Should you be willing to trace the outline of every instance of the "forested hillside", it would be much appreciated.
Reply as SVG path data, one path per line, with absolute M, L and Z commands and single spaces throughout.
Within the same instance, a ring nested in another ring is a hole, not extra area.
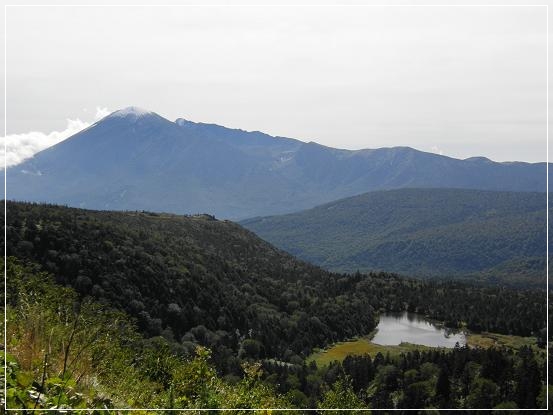
M 204 215 L 190 217 L 140 212 L 118 212 L 92 211 L 55 206 L 7 202 L 7 254 L 42 264 L 44 270 L 54 274 L 58 283 L 71 286 L 83 296 L 89 295 L 136 317 L 140 330 L 150 336 L 160 334 L 188 345 L 193 342 L 218 346 L 222 360 L 232 365 L 231 351 L 240 349 L 241 339 L 247 336 L 250 347 L 241 353 L 263 356 L 286 356 L 310 353 L 311 348 L 371 331 L 376 323 L 376 313 L 380 309 L 394 310 L 411 309 L 457 325 L 468 320 L 470 327 L 507 333 L 528 335 L 542 328 L 545 311 L 541 293 L 490 288 L 485 289 L 452 283 L 433 284 L 397 278 L 387 274 L 353 275 L 333 274 L 301 261 L 273 247 L 239 225 Z M 512 304 L 520 304 L 519 314 L 510 312 Z
M 241 369 L 242 379 L 231 383 L 217 375 L 208 349 L 199 347 L 187 358 L 162 337 L 146 339 L 139 335 L 129 316 L 88 299 L 79 301 L 76 291 L 55 284 L 49 275 L 37 271 L 36 266 L 25 266 L 10 257 L 7 264 L 8 278 L 7 340 L 8 351 L 0 350 L 0 361 L 6 368 L 6 396 L 3 387 L 0 393 L 0 404 L 10 409 L 25 408 L 29 409 L 98 408 L 199 408 L 288 407 L 292 404 L 271 386 L 259 381 L 261 370 L 259 364 L 245 362 Z
M 218 344 L 218 350 L 238 348 L 241 337 L 251 338 L 251 348 L 243 353 L 283 356 L 289 350 L 296 353 L 309 352 L 311 347 L 372 330 L 375 324 L 374 309 L 353 290 L 338 286 L 332 274 L 297 260 L 273 247 L 234 223 L 216 220 L 206 215 L 188 217 L 136 212 L 99 212 L 53 206 L 8 203 L 7 254 L 30 259 L 43 265 L 45 270 L 55 275 L 58 283 L 72 286 L 83 295 L 90 295 L 136 317 L 140 329 L 148 335 L 160 335 L 180 341 Z M 233 360 L 226 355 L 220 358 L 232 366 Z
M 313 348 L 369 333 L 375 327 L 380 311 L 414 311 L 456 327 L 536 337 L 544 347 L 545 303 L 543 292 L 412 280 L 383 273 L 346 275 L 328 272 L 300 261 L 275 248 L 234 223 L 207 216 L 181 216 L 140 212 L 98 212 L 57 206 L 7 202 L 7 254 L 16 258 L 8 270 L 8 298 L 17 316 L 9 334 L 9 377 L 15 390 L 34 388 L 48 395 L 51 402 L 84 402 L 72 392 L 85 393 L 98 406 L 105 400 L 111 405 L 140 406 L 149 402 L 158 407 L 212 406 L 236 397 L 236 405 L 261 406 L 257 397 L 268 405 L 308 407 L 371 407 L 412 405 L 406 383 L 396 383 L 410 367 L 415 370 L 411 382 L 424 382 L 424 405 L 467 407 L 466 396 L 473 390 L 476 397 L 481 388 L 500 388 L 488 405 L 502 404 L 527 405 L 522 399 L 509 398 L 510 390 L 532 385 L 531 407 L 543 405 L 543 358 L 534 351 L 497 351 L 508 372 L 484 374 L 477 368 L 486 366 L 486 351 L 453 350 L 443 354 L 394 358 L 378 355 L 359 362 L 320 368 L 304 363 Z M 86 373 L 104 383 L 88 384 L 86 376 L 80 377 L 72 357 L 64 365 L 64 352 L 74 324 L 82 346 L 96 344 L 100 348 L 84 352 Z M 41 381 L 45 358 L 43 352 L 49 327 L 55 327 L 58 356 L 52 364 L 53 381 Z M 122 335 L 120 356 L 110 356 L 100 337 Z M 536 368 L 538 377 L 512 384 L 513 371 L 529 365 Z M 120 382 L 131 382 L 132 387 L 125 390 L 110 367 L 124 367 Z M 202 375 L 192 384 L 181 380 L 197 367 Z M 451 383 L 449 391 L 436 386 L 441 372 Z M 240 398 L 242 392 L 249 388 L 259 388 L 259 395 Z M 28 340 L 39 333 L 42 343 L 27 349 Z M 48 271 L 57 285 L 40 285 L 49 278 L 37 272 Z M 74 311 L 59 313 L 58 300 Z M 152 395 L 140 395 L 142 388 L 156 393 Z M 195 355 L 198 346 L 210 350 Z M 29 291 L 40 298 L 26 297 Z M 136 332 L 126 330 L 136 324 Z M 20 405 L 33 406 L 28 400 Z M 97 329 L 105 325 L 105 334 Z
M 451 189 L 401 189 L 396 190 L 372 192 L 323 205 L 312 209 L 287 215 L 257 218 L 241 222 L 241 224 L 272 244 L 300 258 L 333 271 L 382 270 L 420 277 L 459 278 L 470 278 L 494 284 L 500 283 L 524 287 L 545 288 L 546 226 L 546 193 L 525 193 Z
M 56 285 L 50 276 L 38 270 L 36 265 L 25 265 L 10 257 L 7 264 L 8 275 L 7 320 L 8 350 L 0 352 L 1 363 L 6 365 L 6 396 L 3 387 L 0 393 L 0 404 L 10 409 L 119 408 L 298 408 L 522 408 L 541 408 L 545 406 L 545 390 L 544 351 L 526 347 L 517 351 L 502 349 L 469 349 L 461 346 L 451 350 L 416 351 L 393 357 L 380 354 L 348 357 L 343 361 L 320 367 L 313 362 L 308 365 L 301 361 L 286 364 L 273 359 L 243 358 L 235 375 L 223 377 L 217 372 L 209 349 L 198 346 L 192 354 L 184 353 L 175 343 L 161 337 L 146 339 L 138 334 L 131 319 L 126 315 L 88 298 L 82 300 L 73 289 Z M 145 409 L 139 413 L 156 413 Z

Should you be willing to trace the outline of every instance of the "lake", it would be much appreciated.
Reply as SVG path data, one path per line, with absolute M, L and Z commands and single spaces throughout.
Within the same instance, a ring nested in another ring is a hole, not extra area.
M 462 346 L 466 344 L 466 338 L 463 332 L 455 333 L 446 328 L 439 327 L 428 321 L 422 316 L 417 314 L 404 312 L 405 313 L 389 313 L 381 314 L 376 333 L 371 342 L 381 345 L 398 345 L 404 342 L 435 347 L 444 347 L 453 348 L 457 342 Z

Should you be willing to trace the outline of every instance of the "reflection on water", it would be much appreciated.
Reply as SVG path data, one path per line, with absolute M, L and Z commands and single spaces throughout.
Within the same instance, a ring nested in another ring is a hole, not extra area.
M 377 327 L 377 332 L 371 342 L 382 345 L 398 345 L 403 342 L 436 347 L 446 347 L 453 348 L 457 342 L 461 346 L 466 344 L 466 338 L 464 333 L 454 333 L 447 329 L 440 328 L 429 322 L 423 316 L 413 313 L 388 313 L 380 315 L 380 321 Z

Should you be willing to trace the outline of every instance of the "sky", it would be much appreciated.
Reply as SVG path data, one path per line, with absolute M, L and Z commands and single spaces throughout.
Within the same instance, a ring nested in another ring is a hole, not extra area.
M 546 161 L 546 73 L 547 32 L 545 7 L 383 7 L 322 5 L 288 6 L 209 6 L 175 7 L 8 7 L 6 11 L 7 162 L 12 165 L 88 126 L 111 111 L 132 105 L 146 108 L 172 120 L 179 118 L 312 141 L 333 147 L 352 149 L 406 146 L 459 158 L 485 156 L 498 161 Z

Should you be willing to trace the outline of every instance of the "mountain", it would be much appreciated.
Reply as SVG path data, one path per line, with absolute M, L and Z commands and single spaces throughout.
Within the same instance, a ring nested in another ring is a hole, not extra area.
M 152 112 L 132 107 L 115 112 L 64 141 L 7 170 L 7 196 L 12 200 L 47 202 L 98 209 L 163 211 L 177 213 L 210 213 L 218 217 L 235 219 L 293 212 L 338 199 L 374 190 L 410 187 L 439 187 L 521 191 L 546 191 L 546 163 L 497 163 L 481 157 L 460 160 L 403 147 L 372 149 L 352 151 L 326 147 L 313 142 L 306 143 L 296 140 L 179 119 L 172 122 Z
M 351 286 L 356 281 L 336 283 L 340 277 L 300 261 L 277 249 L 235 223 L 216 220 L 210 215 L 184 216 L 136 212 L 93 211 L 55 206 L 7 202 L 7 255 L 42 265 L 43 269 L 55 275 L 58 284 L 71 286 L 83 296 L 89 295 L 136 318 L 140 329 L 147 337 L 161 335 L 176 341 L 210 343 L 219 341 L 228 348 L 236 348 L 237 336 L 247 335 L 264 345 L 264 353 L 270 356 L 283 356 L 286 350 L 309 353 L 312 347 L 371 331 L 375 324 L 374 310 L 367 300 L 357 295 Z
M 400 189 L 373 192 L 333 202 L 297 213 L 244 220 L 241 224 L 276 246 L 300 258 L 334 271 L 381 270 L 425 277 L 475 277 L 492 282 L 499 282 L 525 286 L 543 287 L 545 283 L 546 231 L 546 193 L 503 192 L 457 189 Z

